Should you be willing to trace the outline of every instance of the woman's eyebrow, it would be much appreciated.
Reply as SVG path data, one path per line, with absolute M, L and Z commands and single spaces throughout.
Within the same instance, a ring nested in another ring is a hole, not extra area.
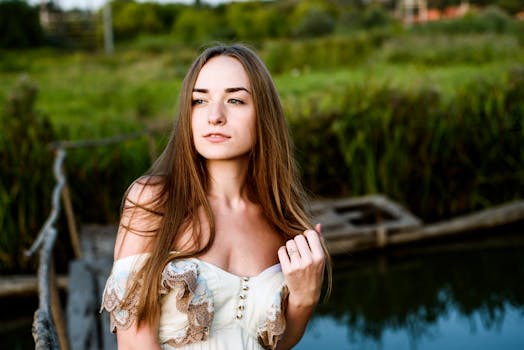
M 210 91 L 207 89 L 194 88 L 192 91 L 194 92 L 203 93 L 207 93 Z
M 243 87 L 233 87 L 231 88 L 226 88 L 224 91 L 227 93 L 232 93 L 240 91 L 244 91 L 248 93 L 248 94 L 252 94 L 251 93 L 247 88 Z M 195 88 L 191 91 L 199 93 L 209 93 L 209 90 L 207 89 L 199 88 Z
M 243 91 L 248 92 L 246 93 L 251 94 L 249 90 L 247 88 L 241 87 L 234 87 L 232 88 L 227 88 L 226 87 L 225 92 L 230 93 L 234 92 Z

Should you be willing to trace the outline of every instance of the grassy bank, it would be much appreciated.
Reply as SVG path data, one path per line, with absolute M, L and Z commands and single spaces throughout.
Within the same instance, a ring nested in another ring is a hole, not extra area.
M 289 42 L 270 42 L 259 50 L 272 71 L 290 123 L 306 185 L 317 196 L 350 196 L 378 192 L 391 196 L 425 219 L 434 220 L 466 212 L 524 196 L 524 160 L 522 155 L 524 112 L 524 49 L 512 34 L 464 34 L 449 39 L 428 40 L 425 33 L 404 33 L 400 35 L 318 39 Z M 0 242 L 0 270 L 29 269 L 21 253 L 28 246 L 49 213 L 49 192 L 53 185 L 51 170 L 52 154 L 46 146 L 50 139 L 91 139 L 134 131 L 153 125 L 168 125 L 157 136 L 158 150 L 164 144 L 176 107 L 176 99 L 183 74 L 196 51 L 189 49 L 150 52 L 127 47 L 110 56 L 42 50 L 25 52 L 3 52 L 0 61 L 0 105 L 9 105 L 11 91 L 21 75 L 27 75 L 38 88 L 38 96 L 23 125 L 51 125 L 51 130 L 43 136 L 33 129 L 15 128 L 9 121 L 19 119 L 7 110 L 2 111 L 2 177 L 0 185 L 0 223 L 5 234 Z M 148 168 L 149 152 L 146 140 L 140 139 L 113 146 L 70 151 L 65 162 L 79 222 L 111 222 L 117 219 L 121 195 L 129 183 Z M 274 58 L 287 45 L 292 45 L 287 56 Z M 362 46 L 360 52 L 341 53 Z M 331 53 L 329 65 L 320 64 Z M 27 172 L 27 164 L 33 164 L 33 171 Z

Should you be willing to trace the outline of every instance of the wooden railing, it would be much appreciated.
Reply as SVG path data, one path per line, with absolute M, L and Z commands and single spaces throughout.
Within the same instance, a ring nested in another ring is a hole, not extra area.
M 75 219 L 64 169 L 64 162 L 67 149 L 106 146 L 142 137 L 148 137 L 150 158 L 154 159 L 156 155 L 153 148 L 153 134 L 166 128 L 153 128 L 142 131 L 94 140 L 64 141 L 58 141 L 51 144 L 55 152 L 53 171 L 56 181 L 52 194 L 51 202 L 52 206 L 51 212 L 32 245 L 25 253 L 28 258 L 39 252 L 38 273 L 38 289 L 39 305 L 34 315 L 32 330 L 36 350 L 69 350 L 69 344 L 62 309 L 60 302 L 52 253 L 57 235 L 56 223 L 61 211 L 61 197 L 66 215 L 72 245 L 75 257 L 80 259 L 81 251 Z

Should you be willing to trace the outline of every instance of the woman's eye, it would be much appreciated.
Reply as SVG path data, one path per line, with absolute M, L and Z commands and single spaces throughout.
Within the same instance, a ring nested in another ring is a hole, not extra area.
M 238 99 L 232 98 L 233 99 L 229 99 L 229 103 L 234 104 L 244 104 L 244 102 L 243 101 Z
M 201 99 L 193 99 L 192 101 L 192 105 L 196 105 L 203 104 L 204 101 Z

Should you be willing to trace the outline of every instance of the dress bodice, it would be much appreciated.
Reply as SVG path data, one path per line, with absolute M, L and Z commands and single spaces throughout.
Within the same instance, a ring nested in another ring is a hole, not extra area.
M 211 263 L 195 258 L 170 261 L 163 270 L 160 289 L 161 299 L 161 307 L 159 331 L 159 340 L 163 349 L 181 348 L 190 349 L 273 349 L 285 328 L 285 306 L 287 291 L 279 264 L 270 267 L 256 276 L 249 277 L 235 275 Z M 107 282 L 103 297 L 102 307 L 110 312 L 112 330 L 130 327 L 136 320 L 136 300 L 131 297 L 126 298 L 126 287 L 128 282 L 148 258 L 149 254 L 138 254 L 115 261 L 112 272 Z

